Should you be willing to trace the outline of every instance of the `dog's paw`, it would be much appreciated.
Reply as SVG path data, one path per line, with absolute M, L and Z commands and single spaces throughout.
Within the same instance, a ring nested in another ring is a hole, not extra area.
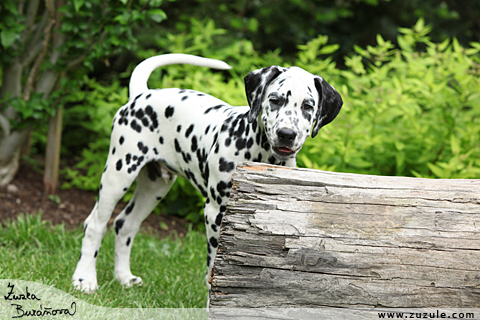
M 77 290 L 79 290 L 85 293 L 92 293 L 98 289 L 98 286 L 96 278 L 88 279 L 78 277 L 80 278 L 73 278 L 73 287 Z
M 130 275 L 125 275 L 121 276 L 117 275 L 116 277 L 120 284 L 128 288 L 135 286 L 141 286 L 143 283 L 143 281 L 141 277 L 139 277 L 129 274 Z

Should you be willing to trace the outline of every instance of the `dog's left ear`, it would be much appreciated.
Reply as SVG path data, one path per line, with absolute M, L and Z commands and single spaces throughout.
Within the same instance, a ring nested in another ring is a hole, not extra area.
M 319 95 L 319 103 L 316 115 L 316 122 L 313 129 L 311 136 L 313 138 L 317 135 L 320 128 L 333 121 L 340 111 L 343 104 L 343 101 L 340 94 L 329 84 L 320 76 L 315 76 L 314 82 Z
M 250 123 L 257 119 L 260 113 L 261 109 L 262 102 L 264 99 L 266 89 L 273 79 L 274 80 L 280 74 L 283 72 L 278 66 L 272 66 L 253 71 L 248 74 L 244 79 L 245 83 L 245 87 L 247 99 L 250 106 L 250 110 L 248 114 L 248 120 Z

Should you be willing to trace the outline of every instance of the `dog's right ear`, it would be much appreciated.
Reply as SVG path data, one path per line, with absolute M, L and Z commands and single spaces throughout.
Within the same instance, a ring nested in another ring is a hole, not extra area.
M 250 108 L 248 115 L 248 120 L 250 123 L 257 119 L 260 113 L 261 109 L 262 102 L 264 99 L 266 89 L 271 82 L 283 72 L 281 68 L 277 66 L 272 66 L 252 71 L 244 78 L 246 94 Z

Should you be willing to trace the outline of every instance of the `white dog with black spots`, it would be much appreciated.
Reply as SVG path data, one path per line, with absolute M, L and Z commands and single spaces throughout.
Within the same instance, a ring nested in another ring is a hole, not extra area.
M 296 156 L 308 136 L 315 137 L 321 127 L 331 122 L 337 116 L 343 103 L 340 94 L 320 76 L 311 74 L 298 67 L 285 68 L 273 66 L 253 71 L 245 77 L 246 96 L 250 107 L 233 107 L 214 97 L 198 91 L 174 88 L 148 90 L 147 81 L 153 69 L 170 64 L 188 64 L 220 69 L 230 69 L 228 65 L 222 61 L 181 54 L 170 54 L 149 58 L 137 66 L 130 79 L 130 101 L 120 108 L 113 120 L 109 154 L 101 181 L 98 201 L 84 223 L 84 237 L 82 241 L 81 255 L 73 276 L 73 286 L 88 293 L 97 289 L 96 261 L 107 225 L 116 204 L 136 178 L 137 182 L 133 197 L 114 222 L 116 236 L 115 245 L 115 276 L 122 285 L 130 286 L 142 284 L 142 279 L 132 274 L 130 267 L 130 255 L 133 242 L 142 222 L 167 193 L 178 175 L 188 179 L 206 199 L 204 212 L 208 245 L 207 272 L 206 277 L 207 287 L 216 253 L 220 227 L 232 186 L 231 177 L 239 161 L 261 162 L 292 167 L 296 167 Z

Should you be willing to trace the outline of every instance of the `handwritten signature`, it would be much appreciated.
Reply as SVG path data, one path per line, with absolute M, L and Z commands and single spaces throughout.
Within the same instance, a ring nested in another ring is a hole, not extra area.
M 15 303 L 10 304 L 15 307 L 15 311 L 17 312 L 17 316 L 12 316 L 12 318 L 33 317 L 39 317 L 61 315 L 67 315 L 74 316 L 77 310 L 76 307 L 76 302 L 72 302 L 69 308 L 62 308 L 56 309 L 48 307 L 43 307 L 41 304 L 38 309 L 24 310 L 22 305 Z M 27 300 L 36 301 L 42 301 L 35 294 L 28 291 L 28 286 L 25 290 L 25 294 L 17 294 L 14 292 L 15 286 L 9 283 L 8 286 L 11 290 L 3 297 L 7 301 L 29 301 Z

